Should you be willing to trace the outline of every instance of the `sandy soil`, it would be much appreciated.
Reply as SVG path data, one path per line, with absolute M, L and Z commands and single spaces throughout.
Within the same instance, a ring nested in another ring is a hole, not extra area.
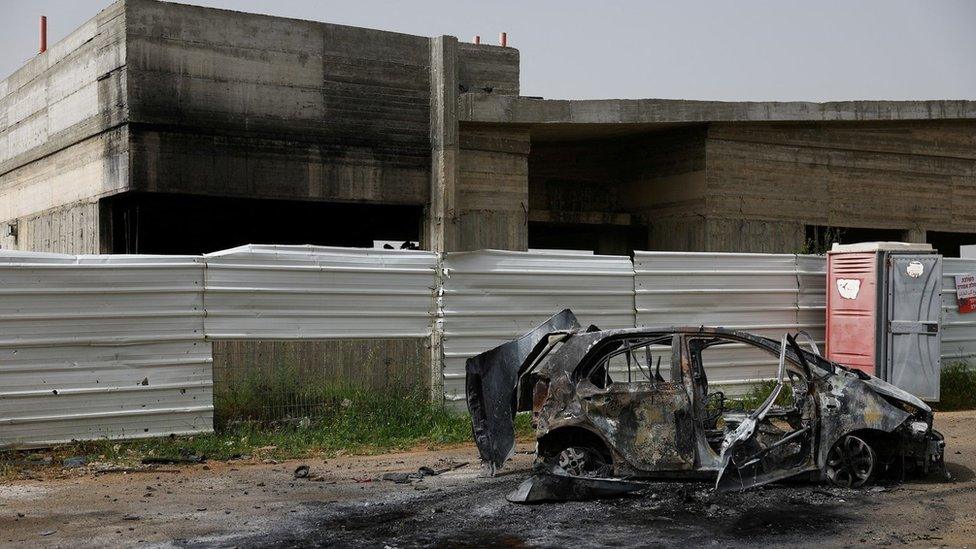
M 795 546 L 900 545 L 962 547 L 976 543 L 976 412 L 939 413 L 936 426 L 946 434 L 951 483 L 935 478 L 858 490 L 842 490 L 814 484 L 783 484 L 743 493 L 715 494 L 703 483 L 658 483 L 641 495 L 613 500 L 525 506 L 507 503 L 504 496 L 526 478 L 532 459 L 530 445 L 520 445 L 514 463 L 496 478 L 481 478 L 475 448 L 467 446 L 443 450 L 279 463 L 244 462 L 214 463 L 139 473 L 94 475 L 83 469 L 66 471 L 62 477 L 0 484 L 0 544 L 12 546 L 87 547 L 141 545 L 153 547 L 456 546 L 567 546 L 640 545 Z M 381 478 L 388 472 L 416 472 L 422 465 L 447 472 L 400 484 Z M 294 469 L 304 463 L 310 467 L 309 478 L 294 479 Z

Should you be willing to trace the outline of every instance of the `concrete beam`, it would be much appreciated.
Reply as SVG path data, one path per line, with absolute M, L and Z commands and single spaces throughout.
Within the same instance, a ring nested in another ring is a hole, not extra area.
M 976 101 L 956 100 L 918 101 L 854 101 L 821 103 L 803 102 L 734 102 L 651 99 L 627 100 L 616 99 L 594 100 L 548 100 L 480 93 L 468 93 L 461 96 L 459 114 L 461 122 L 503 123 L 508 124 L 668 124 L 718 122 L 773 121 L 834 121 L 976 119 Z

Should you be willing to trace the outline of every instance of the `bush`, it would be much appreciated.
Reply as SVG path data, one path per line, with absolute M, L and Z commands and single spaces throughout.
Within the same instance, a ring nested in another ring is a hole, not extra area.
M 729 398 L 730 402 L 726 403 L 726 409 L 756 410 L 768 397 L 778 384 L 773 380 L 766 380 L 752 386 L 747 393 L 740 397 L 736 398 Z M 787 406 L 792 404 L 792 394 L 789 383 L 786 384 L 778 396 L 774 404 L 780 406 Z
M 944 411 L 976 409 L 976 371 L 972 370 L 967 362 L 957 361 L 943 366 L 941 373 L 941 400 L 933 406 L 936 410 Z

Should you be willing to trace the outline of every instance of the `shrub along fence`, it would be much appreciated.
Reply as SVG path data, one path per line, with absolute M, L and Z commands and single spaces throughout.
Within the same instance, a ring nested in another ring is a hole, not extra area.
M 825 258 L 799 255 L 638 252 L 634 258 L 565 252 L 480 251 L 437 255 L 428 252 L 295 246 L 248 246 L 202 256 L 81 256 L 0 251 L 0 448 L 72 440 L 200 432 L 212 429 L 215 402 L 221 419 L 309 417 L 329 408 L 342 386 L 359 390 L 426 391 L 462 405 L 465 359 L 527 331 L 562 308 L 572 308 L 584 323 L 606 328 L 685 325 L 723 325 L 777 337 L 787 330 L 804 330 L 823 340 Z M 965 361 L 976 355 L 976 322 L 955 312 L 953 273 L 976 272 L 976 260 L 945 259 L 943 361 Z M 748 386 L 773 374 L 769 358 L 748 356 L 745 349 L 731 349 L 723 358 L 723 373 L 714 381 L 730 388 Z

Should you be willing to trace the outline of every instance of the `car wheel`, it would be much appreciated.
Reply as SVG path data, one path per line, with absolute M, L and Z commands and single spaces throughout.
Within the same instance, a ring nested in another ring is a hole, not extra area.
M 849 488 L 858 488 L 869 482 L 875 473 L 878 461 L 876 453 L 866 441 L 856 435 L 846 435 L 836 442 L 828 454 L 826 468 L 827 477 L 834 485 Z
M 554 462 L 571 475 L 585 477 L 593 477 L 604 476 L 609 473 L 609 465 L 603 455 L 598 451 L 592 448 L 579 446 L 569 446 L 564 449 L 555 456 Z

